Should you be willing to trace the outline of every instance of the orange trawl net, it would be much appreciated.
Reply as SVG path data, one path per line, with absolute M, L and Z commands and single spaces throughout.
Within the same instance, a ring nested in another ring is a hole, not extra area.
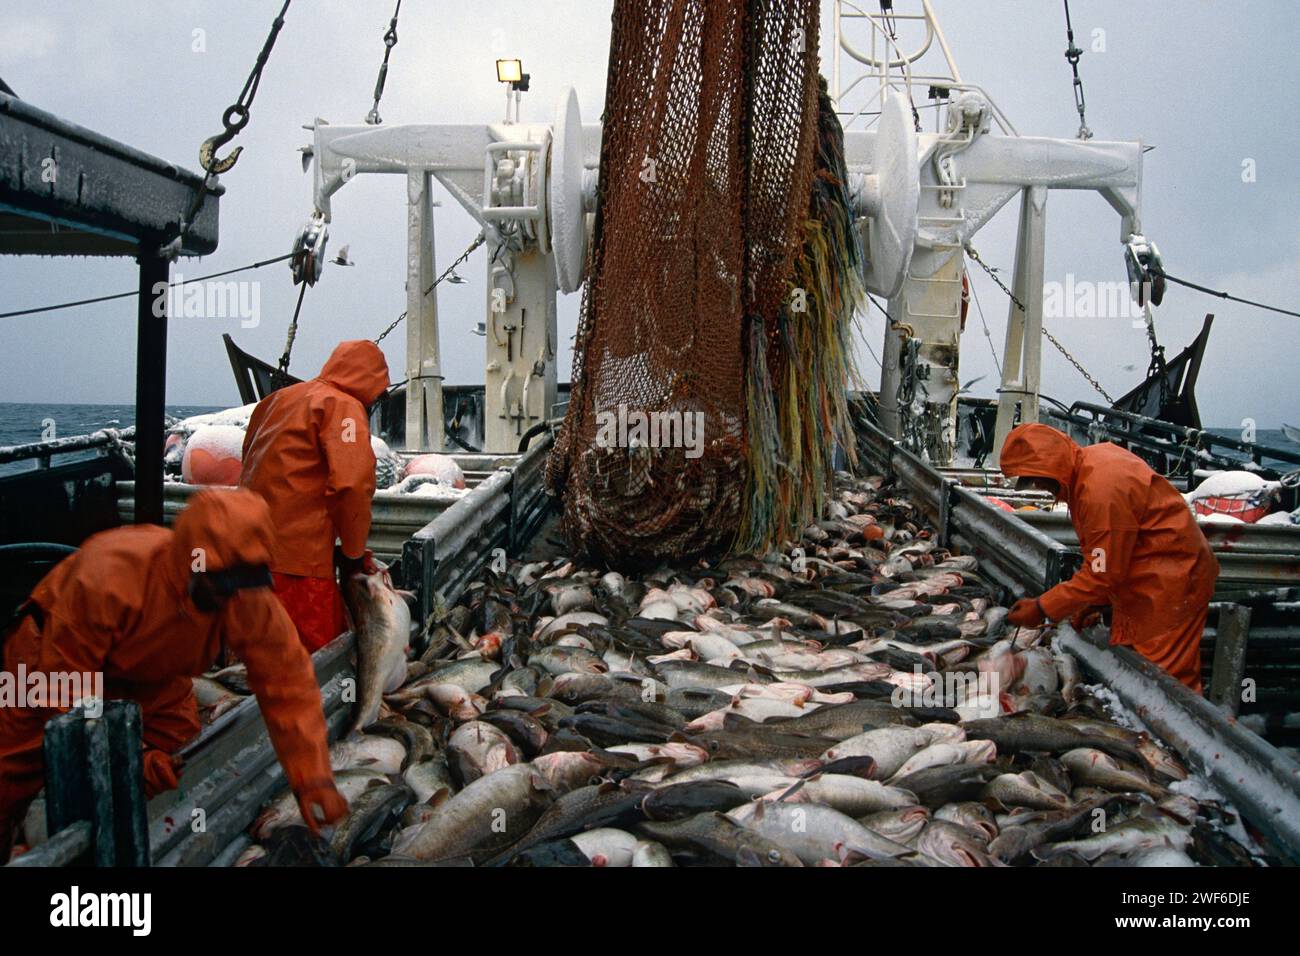
M 564 526 L 576 549 L 617 566 L 650 563 L 728 547 L 737 535 L 745 488 L 747 323 L 775 321 L 795 254 L 800 250 L 813 170 L 817 112 L 818 3 L 808 0 L 617 0 L 614 11 L 601 151 L 599 207 L 574 355 L 572 397 L 546 473 L 551 493 L 564 495 Z

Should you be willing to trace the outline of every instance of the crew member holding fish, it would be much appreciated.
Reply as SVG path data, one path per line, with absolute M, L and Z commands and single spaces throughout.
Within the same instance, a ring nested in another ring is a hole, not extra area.
M 142 709 L 145 790 L 149 797 L 179 785 L 173 753 L 200 730 L 192 681 L 214 662 L 224 642 L 246 663 L 248 678 L 289 784 L 309 825 L 334 822 L 345 814 L 348 806 L 334 786 L 320 696 L 311 665 L 281 604 L 271 595 L 268 565 L 273 549 L 272 519 L 265 502 L 252 491 L 241 489 L 198 493 L 178 518 L 174 530 L 144 525 L 109 530 L 90 537 L 76 553 L 63 560 L 38 584 L 3 637 L 3 669 L 11 674 L 102 674 L 105 697 L 136 700 Z M 13 827 L 44 782 L 43 743 L 45 722 L 75 704 L 70 701 L 43 701 L 50 706 L 0 708 L 0 862 L 7 858 Z
M 354 340 L 339 343 L 317 378 L 275 391 L 259 403 L 250 418 L 243 447 L 241 485 L 262 494 L 270 508 L 276 535 L 270 567 L 276 592 L 309 652 L 319 649 L 347 628 L 343 600 L 335 575 L 336 566 L 344 581 L 359 569 L 372 574 L 376 569 L 366 546 L 371 524 L 371 501 L 376 487 L 374 458 L 368 424 L 368 409 L 389 387 L 389 371 L 382 351 L 372 341 Z
M 1000 457 L 1003 474 L 1020 478 L 1017 487 L 1043 490 L 1068 503 L 1083 555 L 1083 565 L 1071 578 L 1037 597 L 1019 600 L 1006 617 L 1010 624 L 1031 627 L 1071 618 L 1076 627 L 1084 626 L 1100 606 L 1112 606 L 1111 644 L 1127 645 L 1195 691 L 1201 691 L 1200 643 L 1219 568 L 1211 549 L 1181 494 L 1168 482 L 1131 453 L 1109 442 L 1081 447 L 1064 434 L 1043 424 L 1017 426 L 1007 437 Z

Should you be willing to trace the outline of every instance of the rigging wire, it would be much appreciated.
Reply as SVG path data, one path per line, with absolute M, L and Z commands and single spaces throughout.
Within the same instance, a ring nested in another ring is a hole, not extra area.
M 980 304 L 974 282 L 970 282 L 969 286 L 972 298 L 974 299 L 988 345 L 1000 380 L 1002 376 L 1002 369 L 998 355 L 992 339 L 991 333 Z
M 216 150 L 238 135 L 249 122 L 251 106 L 258 90 L 263 72 L 280 31 L 291 0 L 285 0 L 273 24 L 251 71 L 235 103 L 228 107 L 222 116 L 223 132 L 205 141 L 200 148 L 200 156 L 207 156 L 203 164 L 205 178 L 197 188 L 187 214 L 179 223 L 176 236 L 162 246 L 163 253 L 173 257 L 180 252 L 181 242 L 192 226 L 195 218 L 206 201 L 207 192 L 216 186 L 216 174 L 232 167 L 243 148 L 238 146 L 226 159 L 218 159 Z
M 898 45 L 896 17 L 892 7 L 892 0 L 879 0 L 880 16 L 890 40 L 901 61 L 899 67 L 903 82 L 903 87 L 908 99 L 916 132 L 922 132 L 922 126 L 918 109 L 911 91 L 911 85 L 908 78 L 907 63 Z M 889 44 L 886 44 L 884 66 L 884 72 L 887 81 L 890 62 L 890 53 Z
M 131 291 L 62 303 L 54 305 L 0 313 L 0 319 L 48 312 L 136 296 L 140 295 L 140 290 L 136 289 Z M 187 278 L 169 283 L 170 288 L 201 282 L 228 275 L 260 268 L 292 258 L 293 252 L 273 258 L 259 261 L 246 265 L 194 278 Z
M 1076 138 L 1087 141 L 1093 137 L 1093 133 L 1086 124 L 1084 91 L 1078 68 L 1079 61 L 1084 51 L 1075 44 L 1069 8 L 1069 0 L 1064 0 L 1064 5 L 1067 28 L 1067 39 L 1068 45 L 1065 56 L 1071 66 L 1073 74 L 1073 88 L 1076 107 L 1080 120 L 1080 125 Z
M 287 379 L 292 350 L 296 337 L 301 309 L 309 283 L 303 281 L 292 319 L 288 328 L 285 348 L 278 364 L 279 375 L 283 380 Z
M 1227 300 L 1294 317 L 1300 317 L 1300 312 L 1285 309 L 1231 295 L 1227 292 L 1215 290 L 1169 274 L 1162 270 L 1160 274 L 1168 281 L 1211 295 Z
M 384 33 L 383 41 L 385 48 L 384 56 L 379 71 L 374 92 L 374 102 L 372 108 L 366 117 L 365 122 L 370 125 L 378 125 L 382 123 L 378 110 L 385 86 L 391 52 L 398 42 L 397 28 L 401 4 L 401 0 L 398 0 L 388 30 Z

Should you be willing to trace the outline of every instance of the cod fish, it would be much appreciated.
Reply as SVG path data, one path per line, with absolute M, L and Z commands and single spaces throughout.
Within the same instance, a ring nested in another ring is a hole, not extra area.
M 335 829 L 329 840 L 330 848 L 338 859 L 345 864 L 351 861 L 358 849 L 377 836 L 401 816 L 414 795 L 407 786 L 399 784 L 375 786 L 364 791 L 351 803 L 349 814 Z
M 193 687 L 199 711 L 205 724 L 213 722 L 222 714 L 236 706 L 246 698 L 231 691 L 217 681 L 207 677 L 195 677 L 193 681 Z
M 915 843 L 919 851 L 946 865 L 965 867 L 990 867 L 1005 865 L 989 856 L 982 836 L 959 824 L 937 818 L 930 821 Z
M 287 791 L 265 808 L 254 823 L 252 830 L 253 838 L 263 842 L 276 830 L 289 825 L 304 825 L 295 793 Z M 389 781 L 385 774 L 370 770 L 352 770 L 335 774 L 334 783 L 339 792 L 349 803 L 370 787 L 387 785 Z
M 742 826 L 724 814 L 712 812 L 673 822 L 644 822 L 638 825 L 637 832 L 669 849 L 673 859 L 707 865 L 720 863 L 748 867 L 798 867 L 804 865 L 794 852 L 754 831 Z
M 1184 849 L 1192 839 L 1190 829 L 1158 811 L 1145 808 L 1139 814 L 1103 832 L 1085 838 L 1058 843 L 1033 849 L 1030 855 L 1043 863 L 1068 854 L 1073 854 L 1089 861 L 1095 860 L 1105 854 L 1116 853 L 1122 854 L 1162 847 L 1171 847 L 1178 850 Z
M 632 865 L 634 853 L 640 841 L 636 836 L 623 830 L 612 828 L 597 828 L 573 835 L 570 840 L 589 859 L 593 867 L 628 867 Z
M 515 764 L 475 780 L 441 806 L 432 818 L 419 826 L 401 832 L 394 842 L 392 854 L 422 860 L 436 860 L 498 850 L 511 845 L 524 836 L 551 803 L 554 792 L 548 781 L 528 764 Z
M 843 861 L 851 852 L 877 860 L 911 856 L 915 853 L 913 849 L 875 833 L 852 818 L 827 806 L 816 804 L 769 803 L 757 801 L 731 811 L 727 816 L 736 823 L 793 852 L 804 865 L 815 865 L 823 859 Z
M 374 574 L 356 573 L 347 581 L 345 593 L 356 631 L 358 692 L 356 717 L 351 727 L 351 732 L 358 732 L 377 721 L 383 694 L 399 689 L 406 677 L 406 660 L 410 637 L 411 618 L 404 594 L 394 589 L 387 568 L 382 566 Z
M 451 735 L 447 743 L 448 762 L 459 774 L 462 781 L 467 784 L 519 762 L 518 754 L 509 737 L 495 726 L 480 720 L 470 720 L 460 725 Z
M 987 739 L 995 742 L 998 753 L 1017 753 L 1023 751 L 1058 753 L 1083 747 L 1094 748 L 1142 766 L 1143 759 L 1135 747 L 1122 740 L 1085 732 L 1065 721 L 1032 714 L 1020 714 L 1012 716 L 963 721 L 968 739 Z
M 1121 767 L 1111 756 L 1098 750 L 1084 747 L 1072 750 L 1062 755 L 1061 760 L 1075 782 L 1087 786 L 1095 786 L 1109 791 L 1143 793 L 1157 800 L 1164 798 L 1168 794 L 1165 789 L 1153 783 L 1143 774 Z
M 401 772 L 407 753 L 406 749 L 401 742 L 384 736 L 360 734 L 353 737 L 338 741 L 329 748 L 331 769 L 336 772 L 357 769 L 369 769 L 392 776 Z

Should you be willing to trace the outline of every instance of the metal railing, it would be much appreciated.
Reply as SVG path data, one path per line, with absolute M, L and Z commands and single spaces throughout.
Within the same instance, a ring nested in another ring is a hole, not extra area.
M 989 105 L 992 117 L 1004 135 L 1019 136 L 1018 132 L 987 90 L 976 84 L 964 82 L 929 0 L 921 0 L 922 12 L 913 14 L 871 12 L 848 0 L 836 0 L 833 11 L 834 43 L 831 86 L 837 112 L 846 130 L 860 118 L 869 117 L 864 127 L 870 128 L 875 122 L 886 89 L 898 89 L 915 105 L 918 91 L 943 90 L 949 97 L 953 92 L 972 91 L 979 93 Z M 926 29 L 925 39 L 915 51 L 904 53 L 885 22 L 924 22 Z M 941 73 L 916 73 L 911 65 L 920 60 L 937 41 L 948 71 Z M 846 21 L 866 21 L 870 34 L 869 52 L 861 50 L 852 43 L 844 29 Z M 853 91 L 870 80 L 878 80 L 877 88 L 856 110 L 848 111 L 843 104 Z M 844 86 L 842 75 L 842 53 L 868 69 Z M 896 69 L 901 71 L 901 81 L 894 78 L 890 72 Z
M 957 546 L 980 559 L 982 569 L 1012 596 L 1040 593 L 1070 576 L 1079 559 L 1077 554 L 1049 536 L 989 503 L 985 498 L 934 468 L 874 425 L 858 419 L 859 453 L 878 472 L 896 477 L 906 488 L 911 500 L 932 523 L 941 544 Z
M 1065 423 L 1067 432 L 1075 430 L 1090 441 L 1105 440 L 1164 456 L 1170 462 L 1183 462 L 1189 469 L 1198 466 L 1222 469 L 1243 468 L 1245 463 L 1241 459 L 1215 453 L 1215 449 L 1229 449 L 1247 457 L 1258 470 L 1265 458 L 1285 462 L 1300 468 L 1300 453 L 1284 448 L 1269 446 L 1214 434 L 1205 430 L 1170 423 L 1088 402 L 1075 402 L 1066 410 L 1045 408 L 1042 417 Z
M 40 468 L 50 468 L 52 458 L 57 455 L 93 450 L 102 450 L 103 455 L 122 454 L 130 461 L 130 455 L 123 445 L 134 440 L 135 428 L 131 426 L 121 430 L 109 428 L 98 430 L 89 434 L 72 436 L 10 446 L 0 446 L 0 464 L 36 459 Z

